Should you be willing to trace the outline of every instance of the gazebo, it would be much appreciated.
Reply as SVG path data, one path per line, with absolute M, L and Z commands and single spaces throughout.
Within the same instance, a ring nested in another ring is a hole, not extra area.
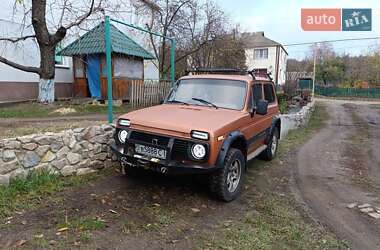
M 65 56 L 69 56 L 73 57 L 74 78 L 73 93 L 73 97 L 89 97 L 102 100 L 107 99 L 107 84 L 105 48 L 105 24 L 103 22 L 60 51 L 57 55 Z M 112 79 L 113 99 L 126 100 L 130 99 L 130 85 L 132 80 L 144 80 L 144 60 L 151 60 L 156 58 L 154 56 L 114 26 L 110 24 L 110 34 L 112 58 Z

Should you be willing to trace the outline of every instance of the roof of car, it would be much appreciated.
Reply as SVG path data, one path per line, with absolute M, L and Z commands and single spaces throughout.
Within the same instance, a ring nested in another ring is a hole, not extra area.
M 256 75 L 254 80 L 251 75 L 247 75 L 229 74 L 195 74 L 193 75 L 189 75 L 181 77 L 180 79 L 204 79 L 204 78 L 209 79 L 219 79 L 232 80 L 236 80 L 250 82 L 256 82 L 258 81 L 263 82 L 261 81 L 271 82 L 268 78 L 257 76 Z

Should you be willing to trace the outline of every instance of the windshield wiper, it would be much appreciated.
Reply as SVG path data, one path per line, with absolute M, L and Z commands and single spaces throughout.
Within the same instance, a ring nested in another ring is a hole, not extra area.
M 192 98 L 192 100 L 198 101 L 202 103 L 210 105 L 217 109 L 218 109 L 218 106 L 217 106 L 211 102 L 208 101 L 200 98 Z
M 187 103 L 182 101 L 174 100 L 169 100 L 166 102 L 172 103 L 176 103 L 186 105 L 190 105 Z

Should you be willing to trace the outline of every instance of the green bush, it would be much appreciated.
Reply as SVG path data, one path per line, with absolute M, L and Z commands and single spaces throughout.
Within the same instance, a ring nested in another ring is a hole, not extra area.
M 278 102 L 279 104 L 279 108 L 281 113 L 286 113 L 288 109 L 288 105 L 286 99 L 286 95 L 283 93 L 277 93 Z

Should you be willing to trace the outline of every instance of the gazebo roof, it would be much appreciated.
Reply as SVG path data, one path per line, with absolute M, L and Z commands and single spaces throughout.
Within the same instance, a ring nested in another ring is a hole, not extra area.
M 105 24 L 106 23 L 102 22 L 92 29 L 63 49 L 57 54 L 65 56 L 75 56 L 88 54 L 92 54 L 105 53 Z M 150 53 L 133 40 L 111 24 L 110 26 L 111 46 L 111 52 L 118 53 L 138 57 L 146 59 L 155 59 L 155 57 Z

